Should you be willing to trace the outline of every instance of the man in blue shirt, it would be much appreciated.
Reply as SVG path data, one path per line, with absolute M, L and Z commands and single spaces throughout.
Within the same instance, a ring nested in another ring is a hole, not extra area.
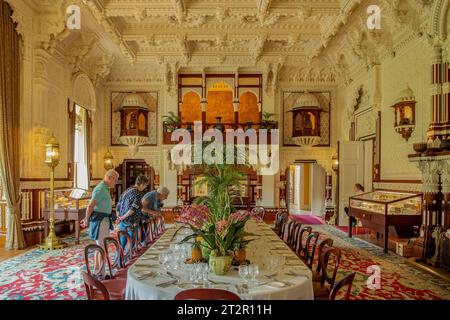
M 103 181 L 96 186 L 93 191 L 91 200 L 86 210 L 86 217 L 81 221 L 80 225 L 83 227 L 89 226 L 89 234 L 91 239 L 96 241 L 97 245 L 104 247 L 104 238 L 108 237 L 111 229 L 113 231 L 112 218 L 112 200 L 109 189 L 114 187 L 120 175 L 114 170 L 108 170 L 105 175 Z M 102 276 L 105 277 L 105 269 L 103 266 L 102 270 L 98 270 L 101 264 L 101 259 L 100 255 L 96 253 L 94 260 L 94 266 L 95 270 L 100 271 Z
M 148 210 L 150 215 L 159 215 L 161 210 L 162 204 L 163 206 L 162 201 L 166 200 L 170 192 L 166 187 L 159 187 L 158 189 L 150 192 L 146 193 L 142 199 L 142 206 Z
M 150 192 L 146 193 L 142 200 L 142 206 L 148 210 L 143 215 L 143 220 L 151 220 L 157 217 L 160 213 L 161 209 L 163 205 L 162 201 L 166 200 L 169 194 L 169 190 L 165 187 L 159 187 L 158 189 Z M 144 230 L 141 231 L 144 232 Z

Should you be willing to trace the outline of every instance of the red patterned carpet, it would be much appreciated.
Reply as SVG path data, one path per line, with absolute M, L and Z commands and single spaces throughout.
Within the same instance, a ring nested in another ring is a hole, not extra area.
M 352 293 L 352 299 L 413 299 L 450 299 L 450 284 L 442 280 L 406 264 L 404 259 L 393 254 L 384 254 L 380 248 L 356 238 L 348 239 L 343 232 L 333 227 L 325 225 L 312 225 L 313 229 L 321 232 L 321 238 L 332 237 L 335 241 L 335 245 L 343 250 L 343 254 L 338 279 L 351 272 L 357 272 Z M 81 270 L 84 269 L 83 246 L 89 241 L 85 237 L 80 246 L 72 246 L 63 250 L 51 252 L 38 250 L 31 250 L 24 254 L 0 263 L 0 300 L 30 299 L 36 300 L 41 299 L 85 299 L 85 293 L 81 278 Z M 366 283 L 369 276 L 366 271 L 370 265 L 378 265 L 381 269 L 381 289 L 377 290 L 368 289 Z M 65 241 L 73 243 L 74 238 L 70 237 Z

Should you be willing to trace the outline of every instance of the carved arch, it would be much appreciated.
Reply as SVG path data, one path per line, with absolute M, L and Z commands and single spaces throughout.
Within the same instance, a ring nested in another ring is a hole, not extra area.
M 78 73 L 73 77 L 72 94 L 72 100 L 87 109 L 91 111 L 96 111 L 97 107 L 95 88 L 90 78 L 84 73 Z
M 447 37 L 447 32 L 448 16 L 449 4 L 450 0 L 437 0 L 434 4 L 432 10 L 430 28 L 430 35 L 434 38 L 439 37 L 444 41 Z

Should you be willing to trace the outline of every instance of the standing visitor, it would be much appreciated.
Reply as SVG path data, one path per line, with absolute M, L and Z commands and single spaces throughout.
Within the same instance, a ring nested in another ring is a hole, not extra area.
M 86 210 L 86 217 L 81 222 L 81 226 L 85 227 L 89 226 L 89 233 L 90 239 L 95 240 L 98 246 L 104 247 L 104 238 L 108 237 L 111 229 L 113 231 L 112 210 L 112 200 L 109 189 L 114 187 L 120 175 L 114 170 L 110 170 L 106 172 L 103 180 L 93 189 L 91 200 Z M 98 273 L 101 263 L 101 256 L 96 252 L 94 259 L 94 268 Z M 104 265 L 101 271 L 101 276 L 105 278 L 105 268 Z

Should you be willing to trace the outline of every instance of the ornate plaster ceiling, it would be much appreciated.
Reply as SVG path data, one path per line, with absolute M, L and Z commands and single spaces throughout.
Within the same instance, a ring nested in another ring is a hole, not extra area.
M 232 0 L 228 1 L 202 0 L 85 0 L 91 11 L 98 19 L 104 21 L 103 25 L 119 36 L 123 43 L 124 53 L 132 60 L 137 62 L 148 61 L 160 61 L 168 57 L 176 57 L 185 63 L 189 63 L 193 57 L 215 56 L 222 60 L 228 56 L 244 56 L 256 62 L 263 56 L 280 56 L 306 60 L 316 52 L 327 29 L 339 18 L 341 0 Z

